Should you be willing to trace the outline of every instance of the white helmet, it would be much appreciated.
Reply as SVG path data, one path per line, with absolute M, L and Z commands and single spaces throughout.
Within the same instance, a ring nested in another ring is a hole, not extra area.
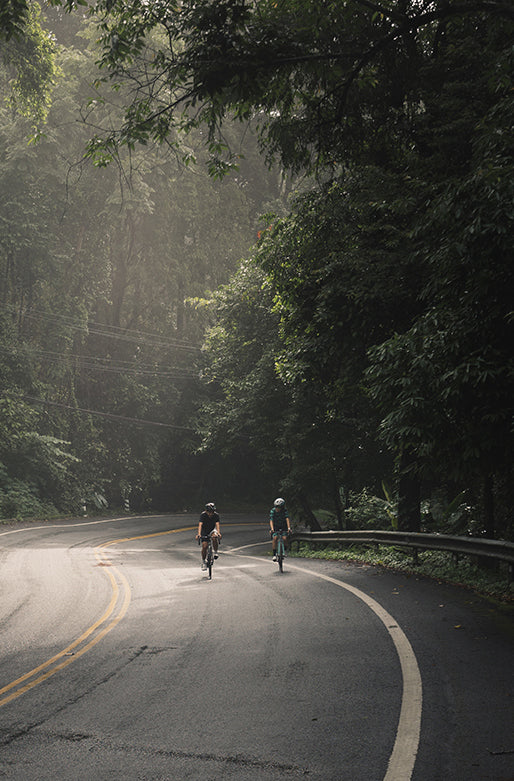
M 279 508 L 283 507 L 285 504 L 285 500 L 282 498 L 276 498 L 274 502 L 274 507 Z

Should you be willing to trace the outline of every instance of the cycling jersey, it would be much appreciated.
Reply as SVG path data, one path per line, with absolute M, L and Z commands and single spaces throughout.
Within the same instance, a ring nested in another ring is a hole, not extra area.
M 220 520 L 218 513 L 215 512 L 210 515 L 204 510 L 201 515 L 199 520 L 202 524 L 201 531 L 201 536 L 207 536 L 215 529 L 216 525 Z
M 270 522 L 272 527 L 274 531 L 287 531 L 288 527 L 287 520 L 288 513 L 285 507 L 279 509 L 274 507 L 270 512 Z

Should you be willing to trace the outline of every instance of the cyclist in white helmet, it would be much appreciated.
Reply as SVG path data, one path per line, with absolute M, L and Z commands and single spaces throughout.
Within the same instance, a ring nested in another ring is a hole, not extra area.
M 287 536 L 291 531 L 290 519 L 287 512 L 284 498 L 278 498 L 274 501 L 274 505 L 270 512 L 270 533 L 272 536 L 273 561 L 277 561 L 276 550 L 278 538 L 277 536 L 273 536 L 274 532 L 278 532 L 281 535 L 284 542 L 284 549 L 287 550 Z
M 208 544 L 206 537 L 211 536 L 214 550 L 214 558 L 218 559 L 218 547 L 222 536 L 220 530 L 220 518 L 217 512 L 214 503 L 207 503 L 200 517 L 196 539 L 202 538 L 202 548 L 201 552 L 202 558 L 202 562 L 201 566 L 202 570 L 206 570 L 206 556 Z

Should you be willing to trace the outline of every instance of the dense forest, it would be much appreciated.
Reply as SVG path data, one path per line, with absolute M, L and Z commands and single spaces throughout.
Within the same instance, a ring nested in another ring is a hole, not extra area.
M 311 526 L 397 528 L 513 538 L 513 340 L 514 114 L 513 54 L 514 12 L 509 3 L 442 0 L 256 0 L 184 1 L 100 0 L 87 5 L 71 0 L 11 0 L 0 14 L 0 518 L 41 517 L 124 505 L 139 511 L 195 509 L 214 499 L 221 509 L 255 507 L 266 510 L 276 495 L 285 495 L 295 518 Z

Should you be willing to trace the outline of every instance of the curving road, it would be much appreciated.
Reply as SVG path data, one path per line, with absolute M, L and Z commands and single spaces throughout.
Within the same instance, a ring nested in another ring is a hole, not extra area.
M 365 566 L 288 558 L 282 575 L 270 559 L 266 525 L 259 517 L 222 516 L 223 543 L 211 582 L 200 569 L 199 550 L 193 539 L 198 517 L 178 515 L 7 527 L 0 534 L 0 778 L 28 781 L 138 779 L 270 781 L 299 778 L 320 781 L 514 781 L 513 611 L 495 606 L 466 591 Z

